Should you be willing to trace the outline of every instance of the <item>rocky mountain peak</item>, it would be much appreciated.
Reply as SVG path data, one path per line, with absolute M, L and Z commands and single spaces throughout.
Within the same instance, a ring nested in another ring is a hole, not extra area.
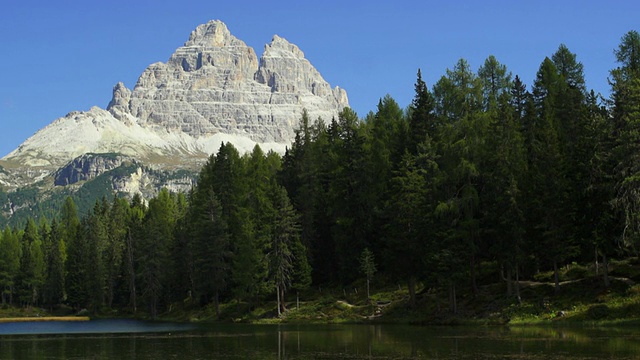
M 240 41 L 231 34 L 226 25 L 221 20 L 212 20 L 204 24 L 197 26 L 196 29 L 191 32 L 189 40 L 183 45 L 187 47 L 193 46 L 204 47 L 223 47 Z
M 332 88 L 308 60 L 299 48 L 282 37 L 274 36 L 259 59 L 253 49 L 232 35 L 223 21 L 215 20 L 198 26 L 191 33 L 187 41 L 170 56 L 167 62 L 156 62 L 145 69 L 131 91 L 121 81 L 114 86 L 112 98 L 106 110 L 95 107 L 88 111 L 71 113 L 40 130 L 2 160 L 21 166 L 39 167 L 42 171 L 51 173 L 80 155 L 88 153 L 113 153 L 124 154 L 158 168 L 179 165 L 197 167 L 219 148 L 221 142 L 230 142 L 242 152 L 249 151 L 258 143 L 265 150 L 284 151 L 294 138 L 304 109 L 311 119 L 321 118 L 329 121 L 348 105 L 346 92 L 338 87 Z
M 295 45 L 291 43 L 284 38 L 277 35 L 274 35 L 271 42 L 269 44 L 265 45 L 263 57 L 274 57 L 278 56 L 283 57 L 291 57 L 299 59 L 304 59 L 304 53 Z

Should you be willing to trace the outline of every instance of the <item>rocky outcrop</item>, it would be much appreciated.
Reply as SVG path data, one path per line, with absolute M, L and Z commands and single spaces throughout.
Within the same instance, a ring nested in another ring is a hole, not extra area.
M 135 160 L 121 155 L 109 154 L 85 154 L 73 160 L 66 165 L 55 172 L 54 177 L 54 184 L 57 186 L 64 186 L 74 184 L 78 182 L 91 180 L 106 172 L 121 166 L 127 162 L 135 165 Z

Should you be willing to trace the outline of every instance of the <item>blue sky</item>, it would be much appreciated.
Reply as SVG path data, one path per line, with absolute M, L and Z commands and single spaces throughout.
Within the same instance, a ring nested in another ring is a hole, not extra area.
M 462 57 L 476 70 L 492 54 L 530 87 L 544 56 L 551 56 L 563 42 L 584 65 L 587 87 L 608 96 L 607 75 L 616 66 L 613 51 L 619 44 L 620 38 L 629 30 L 640 30 L 640 2 L 635 1 L 545 1 L 374 1 L 230 1 L 194 0 L 186 2 L 155 0 L 64 1 L 6 0 L 0 8 L 0 156 L 6 155 L 39 129 L 71 111 L 84 111 L 95 105 L 105 108 L 110 100 L 112 88 L 119 80 L 132 89 L 143 70 L 153 62 L 166 61 L 175 49 L 184 44 L 194 27 L 214 18 L 226 23 L 232 34 L 254 48 L 259 55 L 275 33 L 300 47 L 308 59 L 331 85 L 346 89 L 353 109 L 362 117 L 375 107 L 380 98 L 389 93 L 403 108 L 411 102 L 418 67 L 429 87 Z

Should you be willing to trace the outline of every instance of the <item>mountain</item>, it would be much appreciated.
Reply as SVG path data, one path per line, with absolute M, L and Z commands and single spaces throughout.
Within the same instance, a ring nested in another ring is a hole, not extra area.
M 32 188 L 37 193 L 55 192 L 57 188 L 77 187 L 125 164 L 137 168 L 132 174 L 154 171 L 163 174 L 160 178 L 172 177 L 171 173 L 185 171 L 196 172 L 210 154 L 215 153 L 222 142 L 230 142 L 241 152 L 249 151 L 258 143 L 265 151 L 272 150 L 282 153 L 293 139 L 303 111 L 307 111 L 311 119 L 322 118 L 329 121 L 349 104 L 345 90 L 330 86 L 305 57 L 300 48 L 275 34 L 259 59 L 253 49 L 231 34 L 224 22 L 215 20 L 199 26 L 191 33 L 187 42 L 173 53 L 166 63 L 159 62 L 150 65 L 143 71 L 132 91 L 122 83 L 114 85 L 112 98 L 106 108 L 93 107 L 87 111 L 72 111 L 37 132 L 0 161 L 0 201 L 9 201 L 3 207 L 5 215 L 13 213 L 16 206 L 11 197 Z M 83 167 L 74 167 L 74 163 L 96 161 L 102 164 L 93 168 L 101 170 L 90 175 L 83 173 Z M 72 166 L 76 174 L 61 181 L 61 170 Z M 138 187 L 123 186 L 127 193 L 138 191 Z M 115 157 L 122 156 L 109 167 L 103 167 Z M 112 190 L 118 190 L 112 182 Z

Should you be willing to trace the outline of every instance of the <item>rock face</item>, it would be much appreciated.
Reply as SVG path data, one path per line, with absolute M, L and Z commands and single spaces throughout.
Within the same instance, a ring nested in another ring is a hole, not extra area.
M 122 166 L 126 162 L 135 163 L 135 160 L 121 155 L 109 155 L 85 154 L 73 160 L 66 165 L 55 172 L 54 177 L 54 184 L 57 186 L 64 186 L 74 184 L 78 182 L 91 180 L 108 171 Z
M 328 121 L 348 105 L 346 92 L 338 87 L 332 88 L 304 56 L 298 47 L 275 35 L 259 61 L 255 51 L 230 33 L 225 24 L 219 21 L 211 21 L 197 27 L 184 45 L 176 50 L 166 63 L 159 62 L 150 65 L 139 78 L 133 90 L 129 90 L 121 82 L 115 85 L 112 98 L 106 110 L 95 107 L 86 112 L 73 112 L 42 129 L 3 159 L 9 163 L 54 170 L 77 157 L 87 153 L 119 153 L 134 157 L 148 164 L 167 164 L 200 162 L 219 148 L 221 142 L 231 142 L 241 151 L 249 151 L 257 143 L 267 150 L 282 151 L 292 141 L 304 108 L 312 119 L 320 117 Z

